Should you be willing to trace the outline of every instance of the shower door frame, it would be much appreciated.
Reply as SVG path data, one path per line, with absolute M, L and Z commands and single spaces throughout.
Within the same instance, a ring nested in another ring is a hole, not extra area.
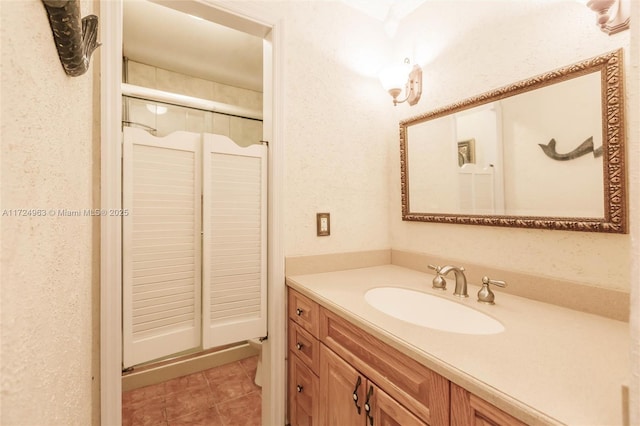
M 236 2 L 215 2 L 211 0 L 193 0 L 179 3 L 182 13 L 205 8 L 206 15 L 216 22 L 260 37 L 264 39 L 263 94 L 264 137 L 269 141 L 268 180 L 268 268 L 267 283 L 268 339 L 263 345 L 264 382 L 262 396 L 262 412 L 263 424 L 285 424 L 286 370 L 284 256 L 283 221 L 284 118 L 283 87 L 284 45 L 283 20 L 273 16 L 266 7 L 248 7 Z M 122 423 L 121 382 L 122 350 L 122 289 L 122 219 L 116 216 L 101 217 L 100 246 L 100 416 L 102 425 L 118 425 Z M 122 97 L 121 89 L 122 75 L 122 0 L 100 1 L 100 38 L 102 43 L 100 67 L 101 121 L 101 208 L 120 209 L 122 205 L 121 193 L 122 145 L 113 141 L 121 141 Z M 150 0 L 162 4 L 163 0 Z

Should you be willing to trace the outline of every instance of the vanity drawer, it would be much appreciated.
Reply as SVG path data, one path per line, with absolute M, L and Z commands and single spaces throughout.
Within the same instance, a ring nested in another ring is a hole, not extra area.
M 319 413 L 319 379 L 293 352 L 289 352 L 289 388 L 288 392 L 289 396 L 289 421 L 291 426 L 314 426 L 318 425 Z
M 294 354 L 308 366 L 315 374 L 319 374 L 319 341 L 308 332 L 303 329 L 290 319 L 288 332 L 289 348 L 290 352 Z
M 450 402 L 449 381 L 411 358 L 374 337 L 325 308 L 320 309 L 320 341 L 373 381 L 385 392 L 429 425 L 449 425 L 450 414 L 449 412 Z
M 289 288 L 288 293 L 288 314 L 291 319 L 301 327 L 316 337 L 318 336 L 319 326 L 319 305 L 305 296 Z

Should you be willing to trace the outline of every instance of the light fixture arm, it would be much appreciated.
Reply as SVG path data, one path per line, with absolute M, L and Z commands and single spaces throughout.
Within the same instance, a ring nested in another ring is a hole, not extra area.
M 406 97 L 402 101 L 397 100 L 397 96 L 401 93 L 401 89 L 391 89 L 389 92 L 393 98 L 394 106 L 400 103 L 407 102 L 412 106 L 418 102 L 421 96 L 422 90 L 422 69 L 418 65 L 414 65 L 410 73 L 405 87 Z

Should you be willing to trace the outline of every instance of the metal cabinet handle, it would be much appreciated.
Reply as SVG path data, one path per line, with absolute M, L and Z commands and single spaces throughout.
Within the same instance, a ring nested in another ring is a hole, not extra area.
M 360 376 L 359 375 L 356 383 L 355 388 L 353 392 L 353 398 L 356 409 L 358 414 L 361 414 L 361 406 L 358 405 L 358 397 L 357 392 L 361 384 L 362 380 Z
M 302 350 L 302 349 L 304 346 L 304 344 L 299 342 L 297 344 L 296 342 L 296 347 L 298 350 Z
M 301 393 L 303 390 L 303 386 L 299 385 L 298 384 L 296 388 L 298 393 Z
M 296 315 L 301 316 L 304 311 L 300 308 L 297 308 L 296 311 Z
M 372 385 L 370 385 L 370 387 L 368 391 L 366 401 L 364 406 L 366 414 L 366 416 L 369 421 L 369 426 L 373 426 L 374 424 L 374 419 L 371 412 L 371 406 L 370 404 L 371 398 L 373 394 L 373 390 L 374 390 Z

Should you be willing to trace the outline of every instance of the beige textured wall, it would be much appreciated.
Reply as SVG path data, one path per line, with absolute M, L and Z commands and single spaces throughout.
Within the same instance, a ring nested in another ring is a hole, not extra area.
M 405 20 L 396 41 L 400 51 L 403 47 L 423 65 L 425 80 L 423 98 L 415 108 L 403 110 L 403 119 L 563 66 L 623 47 L 625 51 L 627 75 L 631 75 L 629 58 L 630 30 L 609 37 L 595 26 L 595 14 L 578 2 L 541 2 L 466 2 L 463 6 L 458 2 L 427 2 Z M 500 268 L 581 282 L 585 284 L 629 291 L 629 260 L 631 236 L 589 233 L 408 222 L 401 221 L 400 189 L 399 150 L 397 142 L 391 140 L 390 196 L 392 248 L 430 253 L 462 264 L 466 261 Z M 481 24 L 466 33 L 458 32 L 460 20 L 478 18 Z M 637 131 L 627 133 L 628 153 L 636 152 L 639 143 Z M 523 8 L 524 14 L 506 19 L 500 15 L 502 11 L 517 7 Z M 458 12 L 462 6 L 465 10 L 464 17 Z
M 390 245 L 388 204 L 389 200 L 389 142 L 397 133 L 389 116 L 392 100 L 382 89 L 375 75 L 384 62 L 384 54 L 388 51 L 389 43 L 383 32 L 381 23 L 338 2 L 286 2 L 270 3 L 270 12 L 285 20 L 284 73 L 286 162 L 285 167 L 285 255 L 292 256 L 388 249 Z M 316 212 L 329 212 L 331 216 L 331 236 L 316 237 Z
M 99 112 L 94 106 L 95 66 L 83 77 L 67 77 L 60 64 L 43 4 L 39 0 L 1 1 L 1 41 L 2 45 L 1 108 L 2 129 L 1 190 L 1 301 L 0 424 L 5 425 L 86 425 L 92 423 L 92 398 L 98 391 L 93 375 L 97 374 L 97 360 L 92 354 L 92 347 L 99 336 L 93 328 L 99 303 L 92 300 L 92 283 L 98 270 L 91 265 L 98 241 L 92 237 L 94 226 L 90 217 L 61 217 L 49 210 L 92 208 L 93 181 L 99 168 L 94 166 L 93 151 L 99 140 L 93 123 Z M 13 209 L 42 209 L 46 216 L 16 217 Z M 93 6 L 91 2 L 81 2 L 83 15 L 90 13 Z

